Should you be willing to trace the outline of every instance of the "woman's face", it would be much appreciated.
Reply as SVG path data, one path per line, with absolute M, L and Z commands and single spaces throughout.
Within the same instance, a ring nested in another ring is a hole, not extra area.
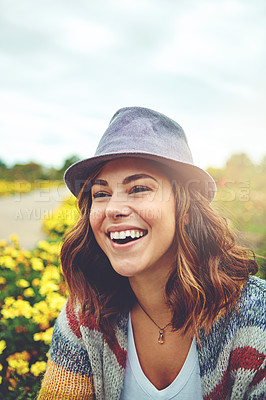
M 96 241 L 107 256 L 114 270 L 119 274 L 128 277 L 138 276 L 159 270 L 163 268 L 167 271 L 171 268 L 174 260 L 171 247 L 175 233 L 175 201 L 170 182 L 151 162 L 141 159 L 125 158 L 108 162 L 92 183 L 92 203 L 90 215 L 90 222 Z

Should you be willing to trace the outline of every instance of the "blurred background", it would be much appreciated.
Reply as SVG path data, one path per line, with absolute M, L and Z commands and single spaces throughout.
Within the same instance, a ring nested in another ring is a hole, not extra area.
M 265 79 L 266 61 L 266 4 L 264 0 L 175 0 L 26 0 L 0 0 L 0 220 L 0 303 L 2 310 L 0 325 L 0 392 L 8 399 L 30 399 L 35 397 L 42 374 L 46 367 L 46 356 L 51 338 L 53 324 L 67 295 L 60 271 L 59 252 L 62 235 L 76 220 L 75 202 L 64 186 L 62 178 L 65 169 L 75 161 L 92 156 L 99 140 L 116 110 L 126 106 L 145 106 L 164 113 L 178 122 L 185 130 L 196 164 L 210 172 L 217 183 L 218 192 L 213 204 L 228 220 L 240 241 L 254 249 L 257 254 L 266 256 L 266 115 L 265 111 L 266 95 Z M 259 276 L 265 277 L 265 259 L 259 258 Z

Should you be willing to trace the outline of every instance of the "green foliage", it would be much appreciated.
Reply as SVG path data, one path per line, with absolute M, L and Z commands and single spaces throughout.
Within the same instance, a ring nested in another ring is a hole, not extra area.
M 212 206 L 228 219 L 228 222 L 235 232 L 238 239 L 241 243 L 253 249 L 257 255 L 266 257 L 266 157 L 264 157 L 260 165 L 256 165 L 244 154 L 234 154 L 227 162 L 225 168 L 221 169 L 209 168 L 208 171 L 213 177 L 217 184 L 218 191 Z M 265 269 L 265 258 L 258 258 L 258 262 L 260 266 L 259 276 L 266 278 Z
M 73 164 L 79 161 L 79 157 L 75 155 L 72 156 L 64 161 L 64 163 L 61 169 L 59 170 L 63 173 L 65 172 L 67 168 L 71 166 Z
M 23 163 L 18 163 L 10 167 L 5 164 L 3 160 L 0 160 L 0 179 L 8 181 L 25 180 L 23 181 L 33 182 L 37 180 L 62 180 L 65 170 L 72 164 L 78 161 L 79 159 L 75 154 L 64 161 L 61 168 L 57 169 L 52 167 L 51 168 L 47 168 L 35 162 Z

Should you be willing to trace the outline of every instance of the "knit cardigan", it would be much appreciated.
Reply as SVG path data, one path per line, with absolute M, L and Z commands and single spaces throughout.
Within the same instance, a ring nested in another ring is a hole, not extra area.
M 265 354 L 266 350 L 265 313 L 265 304 L 266 282 L 255 277 L 251 277 L 242 289 L 238 308 L 221 317 L 215 322 L 207 335 L 200 331 L 201 346 L 197 342 L 197 347 L 201 378 L 202 390 L 204 400 L 266 400 Z M 68 301 L 56 321 L 54 329 L 47 370 L 43 379 L 38 400 L 119 400 L 122 387 L 127 355 L 127 333 L 128 315 L 120 315 L 115 330 L 115 338 L 111 340 L 103 334 L 95 322 L 93 316 L 84 322 L 79 322 L 77 310 L 71 308 Z

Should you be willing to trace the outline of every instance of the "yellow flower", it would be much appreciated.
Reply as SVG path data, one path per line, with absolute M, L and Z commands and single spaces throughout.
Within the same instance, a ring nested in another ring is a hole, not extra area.
M 2 371 L 3 370 L 3 366 L 0 362 L 0 371 Z
M 38 242 L 37 247 L 44 250 L 49 251 L 50 244 L 46 241 L 44 240 L 42 240 Z
M 66 298 L 62 296 L 58 293 L 52 292 L 54 293 L 48 293 L 47 296 L 47 302 L 49 306 L 50 309 L 59 311 L 62 309 L 66 302 Z
M 29 372 L 29 365 L 28 361 L 22 360 L 23 359 L 13 360 L 12 359 L 8 361 L 9 367 L 15 371 L 20 375 L 23 375 Z
M 20 359 L 25 361 L 29 361 L 31 356 L 29 352 L 27 351 L 23 351 L 21 352 L 13 353 L 13 354 L 8 357 L 7 356 L 7 361 L 11 360 L 15 359 L 13 360 L 18 360 Z
M 27 297 L 34 297 L 35 293 L 33 289 L 32 288 L 28 288 L 24 290 L 24 296 Z
M 38 310 L 38 311 L 43 313 L 45 314 L 49 312 L 48 304 L 43 300 L 39 302 L 34 304 L 34 309 Z
M 17 264 L 14 259 L 10 256 L 9 255 L 5 255 L 5 256 L 0 257 L 0 265 L 3 267 L 13 270 L 15 269 Z
M 23 375 L 29 372 L 29 364 L 28 362 L 31 356 L 30 355 L 27 351 L 24 351 L 20 353 L 15 353 L 11 355 L 6 359 L 10 368 L 18 374 L 21 375 Z
M 24 279 L 19 279 L 16 283 L 17 286 L 20 287 L 25 288 L 31 285 L 30 284 L 30 283 Z
M 6 347 L 6 342 L 4 340 L 0 340 L 0 353 L 1 355 Z
M 47 261 L 49 257 L 49 254 L 47 252 L 43 251 L 41 251 L 39 255 L 42 260 L 46 260 Z
M 37 361 L 36 363 L 31 366 L 30 371 L 35 377 L 36 375 L 36 377 L 45 372 L 46 368 L 46 362 L 44 361 Z
M 30 251 L 24 250 L 23 253 L 24 257 L 28 258 L 32 258 L 30 257 L 32 256 Z
M 16 301 L 14 297 L 6 297 L 4 301 L 4 302 L 7 307 L 11 305 Z
M 14 319 L 17 315 L 16 316 L 16 311 L 13 309 L 2 309 L 1 313 L 2 313 L 4 319 Z
M 32 280 L 32 285 L 35 286 L 39 286 L 40 284 L 40 279 L 36 278 Z
M 19 254 L 16 258 L 17 263 L 19 264 L 24 263 L 25 259 L 24 255 L 23 254 Z
M 52 339 L 53 331 L 53 327 L 50 327 L 50 328 L 43 332 L 41 332 L 34 334 L 33 339 L 34 337 L 34 341 L 44 341 L 45 344 L 50 344 Z
M 37 271 L 42 271 L 44 268 L 43 262 L 40 258 L 34 257 L 31 260 L 31 264 L 33 269 Z
M 36 332 L 33 336 L 34 341 L 41 341 L 43 336 L 43 332 L 38 332 L 37 334 Z
M 45 282 L 53 280 L 59 281 L 60 279 L 60 275 L 58 267 L 57 267 L 54 265 L 48 265 L 45 270 L 42 277 L 42 282 Z
M 2 383 L 2 379 L 3 379 L 1 375 L 0 377 L 0 386 Z
M 52 321 L 59 316 L 59 312 L 60 311 L 51 309 L 45 301 L 42 301 L 38 303 L 35 303 L 33 307 L 34 309 L 33 322 L 41 326 L 39 327 L 42 329 L 47 329 L 50 325 L 50 321 Z
M 49 293 L 58 291 L 59 290 L 59 286 L 56 284 L 52 282 L 47 282 L 43 284 L 39 291 L 42 296 L 43 296 Z
M 16 317 L 24 317 L 30 319 L 35 313 L 35 311 L 28 301 L 22 300 L 20 299 L 12 301 L 10 305 L 10 301 L 6 301 L 8 299 L 13 299 L 11 298 L 7 298 L 2 308 L 2 313 L 3 317 L 7 319 L 10 318 L 12 319 Z
M 50 344 L 52 340 L 53 331 L 53 327 L 50 327 L 52 328 L 48 328 L 45 332 L 44 330 L 43 339 L 43 340 L 45 344 Z
M 48 318 L 48 316 L 40 314 L 33 317 L 33 319 L 34 323 L 38 324 L 40 327 L 40 329 L 45 329 L 49 328 L 50 325 L 49 320 L 53 320 L 55 318 Z
M 9 249 L 9 255 L 13 257 L 13 258 L 17 258 L 20 254 L 20 251 L 10 246 Z
M 14 234 L 11 234 L 9 237 L 12 242 L 16 245 L 18 244 L 18 236 Z
M 0 285 L 2 285 L 6 283 L 6 279 L 4 277 L 0 276 Z

